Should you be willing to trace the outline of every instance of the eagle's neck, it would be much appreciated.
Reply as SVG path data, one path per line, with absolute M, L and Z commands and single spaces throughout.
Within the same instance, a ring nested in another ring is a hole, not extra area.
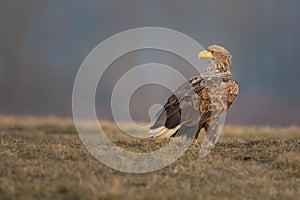
M 215 63 L 211 63 L 207 69 L 207 71 L 203 74 L 205 78 L 206 77 L 218 77 L 222 78 L 227 77 L 232 77 L 230 70 L 230 67 L 227 67 L 223 68 L 217 67 Z
M 230 66 L 231 62 L 230 59 L 225 59 L 221 61 L 217 60 L 209 60 L 210 63 L 207 69 L 207 73 L 210 74 L 225 73 L 229 72 L 230 74 Z

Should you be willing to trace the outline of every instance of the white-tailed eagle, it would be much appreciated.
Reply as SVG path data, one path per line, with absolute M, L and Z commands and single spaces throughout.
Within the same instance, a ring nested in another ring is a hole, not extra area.
M 203 127 L 207 133 L 208 145 L 213 146 L 216 142 L 217 138 L 216 134 L 217 130 L 215 130 L 218 122 L 219 122 L 221 113 L 227 111 L 236 98 L 239 90 L 237 82 L 233 78 L 230 71 L 231 61 L 231 54 L 223 47 L 217 45 L 213 45 L 202 51 L 198 55 L 198 59 L 204 58 L 208 59 L 210 63 L 207 69 L 207 72 L 198 76 L 192 78 L 177 89 L 174 94 L 170 96 L 162 109 L 158 112 L 156 121 L 150 128 L 149 132 L 153 137 L 160 138 L 167 138 L 176 136 L 180 129 L 189 124 L 189 119 L 182 120 L 182 109 L 186 106 L 192 106 L 190 94 L 191 87 L 193 90 L 193 96 L 198 102 L 195 108 L 199 114 L 195 121 L 199 124 L 197 133 L 184 133 L 190 135 L 195 135 L 194 144 L 197 144 L 197 139 L 200 131 Z M 211 128 L 211 131 L 207 131 Z

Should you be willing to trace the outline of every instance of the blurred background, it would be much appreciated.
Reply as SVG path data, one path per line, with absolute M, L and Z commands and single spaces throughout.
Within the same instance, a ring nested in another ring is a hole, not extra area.
M 239 83 L 240 89 L 240 95 L 230 110 L 227 116 L 227 123 L 234 124 L 287 126 L 292 125 L 300 125 L 300 55 L 300 11 L 300 1 L 278 1 L 266 0 L 240 1 L 230 0 L 222 1 L 216 0 L 206 1 L 194 0 L 182 1 L 176 0 L 154 1 L 110 0 L 104 1 L 80 0 L 66 1 L 54 0 L 34 1 L 0 0 L 0 115 L 35 116 L 46 116 L 51 115 L 63 117 L 72 117 L 72 89 L 76 73 L 87 54 L 100 42 L 113 35 L 132 28 L 150 26 L 170 28 L 181 32 L 193 38 L 205 47 L 215 43 L 220 44 L 228 49 L 233 54 L 232 74 Z M 148 53 L 153 61 L 163 55 L 158 52 L 144 51 L 118 60 L 111 66 L 106 78 L 117 77 L 128 66 L 150 62 Z M 96 101 L 98 114 L 104 119 L 111 119 L 108 102 L 111 85 L 101 91 L 97 91 Z M 146 120 L 145 110 L 132 105 L 131 114 Z M 149 98 L 143 100 L 145 105 L 150 105 L 151 99 L 164 99 L 160 92 L 148 93 Z M 179 61 L 166 54 L 171 63 L 184 66 L 184 61 Z

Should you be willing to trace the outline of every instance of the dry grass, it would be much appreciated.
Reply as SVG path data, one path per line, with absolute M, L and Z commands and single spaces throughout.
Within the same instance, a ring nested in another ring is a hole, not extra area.
M 37 119 L 33 118 L 18 119 L 11 117 L 0 117 L 0 199 L 135 199 L 273 199 L 297 199 L 300 195 L 300 129 L 296 127 L 283 128 L 227 126 L 224 130 L 224 135 L 211 153 L 204 159 L 198 159 L 198 149 L 192 146 L 181 158 L 171 165 L 159 171 L 143 174 L 128 174 L 113 170 L 101 164 L 88 153 L 81 143 L 71 120 L 65 120 L 54 118 Z M 138 146 L 142 148 L 145 142 L 130 141 L 123 138 L 115 138 L 119 129 L 105 122 L 104 129 L 111 133 L 111 138 L 120 145 L 133 150 Z M 151 147 L 162 144 L 161 143 L 147 143 Z

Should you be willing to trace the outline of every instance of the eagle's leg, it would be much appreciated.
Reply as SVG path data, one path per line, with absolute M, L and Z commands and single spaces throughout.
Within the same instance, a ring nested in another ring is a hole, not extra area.
M 196 137 L 195 137 L 193 141 L 193 144 L 198 147 L 198 141 Z
M 209 123 L 205 124 L 204 128 L 206 132 L 206 136 L 208 140 L 207 144 L 209 148 L 210 147 L 214 145 L 216 141 L 216 136 L 217 128 L 216 124 L 215 126 L 211 126 L 211 125 L 212 124 Z
M 193 139 L 193 143 L 195 147 L 199 147 L 198 138 L 199 134 L 201 129 L 199 129 L 195 136 L 194 141 Z

